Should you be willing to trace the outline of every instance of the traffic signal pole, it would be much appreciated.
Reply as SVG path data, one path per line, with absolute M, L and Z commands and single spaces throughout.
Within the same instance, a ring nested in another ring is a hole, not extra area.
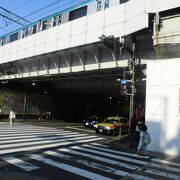
M 135 45 L 133 42 L 132 53 L 131 57 L 132 59 L 132 77 L 131 82 L 132 80 L 132 85 L 130 99 L 130 103 L 129 118 L 129 125 L 130 129 L 129 134 L 130 141 L 129 142 L 129 146 L 131 147 L 133 146 L 134 132 L 134 107 L 135 91 L 135 62 L 136 56 L 135 49 Z
M 131 63 L 130 61 L 132 74 L 131 80 L 132 86 L 130 96 L 130 101 L 129 118 L 129 128 L 130 126 L 129 133 L 129 146 L 131 147 L 133 146 L 134 132 L 134 109 L 135 91 L 135 67 L 136 55 L 135 44 L 134 42 L 132 48 L 131 48 L 124 43 L 123 43 L 118 40 L 113 37 L 115 36 L 107 36 L 103 35 L 100 37 L 99 38 L 104 45 L 110 49 L 113 50 L 118 47 L 121 48 L 123 48 L 122 47 L 128 51 L 131 56 Z

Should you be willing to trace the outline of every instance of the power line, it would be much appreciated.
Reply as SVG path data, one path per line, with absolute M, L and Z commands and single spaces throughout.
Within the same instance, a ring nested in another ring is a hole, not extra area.
M 36 19 L 36 17 L 39 17 L 43 15 L 48 13 L 49 12 L 50 12 L 56 9 L 59 9 L 59 7 L 55 7 L 57 8 L 54 8 L 49 11 L 47 11 L 31 19 L 30 18 L 31 21 L 35 19 Z M 78 0 L 73 1 L 75 0 L 73 0 L 69 2 L 64 4 L 63 5 L 64 6 L 68 5 L 76 1 L 80 1 Z M 4 31 L 8 31 L 12 29 L 14 29 L 18 26 L 14 27 L 4 30 Z M 2 27 L 0 27 L 0 30 L 5 28 L 6 26 Z M 82 2 L 80 3 L 82 3 L 86 1 L 86 0 Z M 23 17 L 29 16 L 27 15 Z M 3 34 L 0 35 L 1 37 L 2 35 Z M 41 18 L 37 18 L 39 19 Z M 61 1 L 62 1 L 63 0 L 61 0 Z M 53 2 L 53 4 L 54 4 L 54 3 Z M 41 7 L 41 9 L 42 9 L 42 8 Z M 32 13 L 31 12 L 31 14 L 32 14 Z M 62 6 L 62 5 L 61 5 L 61 6 Z
M 30 23 L 31 23 L 31 22 L 17 15 L 2 7 L 0 7 L 0 16 L 2 16 L 4 21 L 6 24 L 7 25 L 9 24 L 7 23 L 14 22 L 23 26 L 25 26 Z
M 28 1 L 22 4 L 11 10 L 12 11 L 16 11 L 16 10 L 21 8 L 25 6 L 31 2 L 32 1 L 34 0 L 28 0 Z
M 24 18 L 28 17 L 36 13 L 49 7 L 54 5 L 55 4 L 56 4 L 63 1 L 64 0 L 57 0 L 59 1 L 55 1 L 55 2 L 45 6 L 46 7 L 44 7 L 29 14 L 23 17 Z M 1 29 L 5 29 L 3 28 L 7 27 L 7 24 L 6 26 L 1 27 Z M 9 23 L 9 25 L 11 24 L 13 23 Z

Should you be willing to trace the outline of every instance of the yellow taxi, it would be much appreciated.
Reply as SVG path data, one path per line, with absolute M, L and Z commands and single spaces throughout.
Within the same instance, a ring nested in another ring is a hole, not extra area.
M 95 131 L 96 133 L 105 134 L 109 134 L 114 136 L 116 135 L 128 133 L 129 129 L 128 119 L 126 117 L 110 116 L 112 117 L 107 117 L 104 121 L 95 125 L 94 124 Z

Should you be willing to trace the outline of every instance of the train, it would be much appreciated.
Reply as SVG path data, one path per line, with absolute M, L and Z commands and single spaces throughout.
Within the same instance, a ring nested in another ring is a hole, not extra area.
M 0 37 L 0 46 L 3 46 L 9 43 L 19 40 L 38 33 L 60 25 L 79 18 L 90 15 L 90 14 L 98 12 L 120 4 L 125 3 L 130 0 L 86 0 L 86 1 L 63 10 L 49 16 L 41 19 L 21 28 L 4 35 Z

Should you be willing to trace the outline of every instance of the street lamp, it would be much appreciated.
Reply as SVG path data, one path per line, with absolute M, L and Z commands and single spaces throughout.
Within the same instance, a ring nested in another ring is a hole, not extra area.
M 128 65 L 130 68 L 132 72 L 131 82 L 132 84 L 132 88 L 130 96 L 130 105 L 129 118 L 130 134 L 129 132 L 130 142 L 130 147 L 134 146 L 133 145 L 133 130 L 134 112 L 134 105 L 135 87 L 135 61 L 136 57 L 135 48 L 135 44 L 133 43 L 132 49 L 124 43 L 123 43 L 116 39 L 115 38 L 113 35 L 109 36 L 108 37 L 103 34 L 100 38 L 99 36 L 99 38 L 104 45 L 110 49 L 113 50 L 117 49 L 122 47 L 128 51 L 131 56 L 131 59 L 128 60 Z

